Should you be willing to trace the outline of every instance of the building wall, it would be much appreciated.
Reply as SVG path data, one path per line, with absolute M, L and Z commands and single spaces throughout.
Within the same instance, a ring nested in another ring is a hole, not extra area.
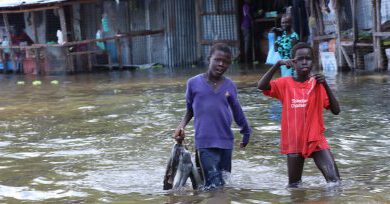
M 386 22 L 386 21 L 390 20 L 390 0 L 381 0 L 381 5 L 382 23 Z
M 96 37 L 96 33 L 97 31 L 100 27 L 100 22 L 102 14 L 102 9 L 100 4 L 81 4 L 80 7 L 80 17 L 81 35 L 83 40 L 89 39 L 93 39 Z
M 172 66 L 181 65 L 188 65 L 193 63 L 197 61 L 197 51 L 196 53 L 197 46 L 196 37 L 195 4 L 195 0 L 188 0 L 184 1 L 180 0 L 166 0 L 165 12 L 166 22 L 166 43 L 168 54 L 168 64 Z
M 122 0 L 117 3 L 117 1 L 107 0 L 101 0 L 101 11 L 90 5 L 83 5 L 81 10 L 91 13 L 94 10 L 93 14 L 82 14 L 82 18 L 89 19 L 87 21 L 95 22 L 99 25 L 103 14 L 106 14 L 109 23 L 110 31 L 103 34 L 106 37 L 112 36 L 119 32 L 126 32 L 146 30 L 155 30 L 164 29 L 164 34 L 134 37 L 128 40 L 122 40 L 122 48 L 123 52 L 122 59 L 125 64 L 138 64 L 159 63 L 171 66 L 186 65 L 190 65 L 195 63 L 199 60 L 197 54 L 198 45 L 196 33 L 196 23 L 195 0 Z M 226 40 L 238 39 L 236 16 L 232 15 L 222 15 L 208 16 L 203 19 L 204 39 L 228 39 Z M 94 38 L 97 29 L 93 30 L 91 26 L 82 23 L 83 36 Z M 222 0 L 221 5 L 222 11 L 235 9 L 235 0 Z M 207 56 L 210 46 L 203 46 L 201 51 L 203 60 Z M 206 10 L 213 11 L 213 0 L 206 0 L 207 4 Z M 114 44 L 106 46 L 115 56 L 116 50 Z M 238 53 L 238 49 L 233 49 L 233 53 Z
M 153 30 L 164 29 L 164 0 L 134 0 L 120 1 L 117 4 L 116 1 L 109 0 L 103 2 L 103 12 L 107 15 L 110 27 L 110 31 L 105 33 L 105 36 L 112 36 L 118 33 L 125 33 L 134 31 Z M 124 64 L 133 65 L 155 63 L 168 64 L 167 56 L 167 52 L 164 35 L 160 34 L 158 35 L 144 36 L 140 36 L 124 39 L 121 40 L 122 48 L 122 59 Z M 108 47 L 112 51 L 110 52 L 116 53 L 115 46 L 113 46 L 112 41 Z
M 237 14 L 226 14 L 222 15 L 205 15 L 201 17 L 201 24 L 203 32 L 202 35 L 202 39 L 207 40 L 239 40 L 239 36 L 237 30 L 238 25 L 237 18 Z M 236 5 L 237 7 L 235 0 L 221 0 L 219 5 L 221 14 L 223 12 L 233 12 L 237 10 Z M 216 4 L 214 0 L 204 0 L 202 11 L 208 13 L 217 12 Z M 208 56 L 211 45 L 203 45 L 201 53 L 204 60 Z M 231 47 L 233 56 L 237 56 L 239 52 L 239 47 Z
M 130 19 L 131 24 L 130 25 L 130 31 L 140 31 L 148 29 L 152 29 L 149 22 L 149 18 L 150 14 L 149 10 L 150 0 L 143 1 L 139 0 L 133 0 L 129 1 Z M 145 64 L 153 62 L 161 63 L 165 62 L 160 59 L 151 57 L 149 53 L 150 53 L 150 48 L 152 45 L 150 41 L 151 37 L 147 36 L 138 36 L 140 37 L 135 37 L 131 39 L 131 46 L 132 50 L 134 50 L 131 54 L 132 62 L 135 64 Z
M 373 16 L 372 4 L 372 0 L 357 0 L 357 16 L 359 17 L 358 24 L 358 28 L 361 29 L 370 29 L 373 27 L 372 20 Z M 381 0 L 381 22 L 383 23 L 389 20 L 390 20 L 390 0 Z
M 160 63 L 170 66 L 193 64 L 196 60 L 196 36 L 195 13 L 195 4 L 194 0 L 128 0 L 126 7 L 128 12 L 129 31 L 156 30 L 164 29 L 164 34 L 134 37 L 129 44 L 131 53 L 129 58 L 132 64 Z

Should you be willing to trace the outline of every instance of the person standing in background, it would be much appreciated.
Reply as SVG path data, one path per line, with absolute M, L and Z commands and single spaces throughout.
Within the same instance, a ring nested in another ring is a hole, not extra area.
M 287 15 L 284 15 L 281 20 L 281 29 L 277 28 L 274 28 L 270 31 L 275 32 L 276 32 L 278 36 L 279 36 L 277 41 L 275 43 L 275 51 L 277 51 L 280 55 L 281 59 L 288 60 L 286 59 L 291 59 L 291 50 L 294 45 L 298 42 L 299 38 L 298 34 L 293 30 L 292 25 L 291 17 Z M 285 66 L 281 66 L 280 68 L 282 77 L 287 76 L 291 76 L 294 74 L 294 70 L 289 68 Z
M 246 63 L 250 62 L 252 55 L 251 57 L 251 53 L 252 33 L 252 22 L 251 9 L 250 0 L 244 0 L 244 3 L 242 9 L 242 15 L 241 30 L 243 38 L 244 44 L 244 62 Z
M 301 43 L 302 42 L 307 42 L 308 37 L 310 33 L 308 22 L 308 17 L 306 9 L 306 4 L 307 0 L 292 0 L 292 9 L 293 27 L 295 31 L 296 31 L 300 38 Z

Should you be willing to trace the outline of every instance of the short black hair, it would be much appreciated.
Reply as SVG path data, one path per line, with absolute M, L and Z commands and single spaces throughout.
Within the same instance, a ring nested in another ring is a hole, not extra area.
M 210 58 L 213 53 L 218 50 L 221 51 L 222 51 L 229 54 L 229 55 L 233 55 L 232 54 L 230 47 L 227 44 L 223 43 L 215 43 L 217 44 L 213 44 L 210 50 L 209 55 L 208 57 Z
M 311 56 L 314 57 L 314 52 L 312 46 L 309 44 L 304 42 L 300 42 L 296 44 L 295 44 L 292 49 L 291 52 L 292 59 L 296 58 L 295 57 L 296 52 L 297 50 L 305 48 L 310 49 L 311 53 Z

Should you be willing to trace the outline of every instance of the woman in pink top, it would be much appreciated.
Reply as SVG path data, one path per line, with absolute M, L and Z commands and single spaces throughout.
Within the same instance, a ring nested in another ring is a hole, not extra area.
M 340 178 L 339 173 L 332 154 L 329 149 L 328 143 L 324 135 L 325 130 L 323 116 L 323 109 L 329 109 L 333 114 L 338 115 L 340 111 L 338 102 L 328 85 L 323 74 L 310 75 L 313 64 L 313 51 L 310 45 L 306 43 L 298 43 L 292 48 L 292 60 L 280 60 L 259 80 L 258 87 L 266 95 L 280 100 L 282 104 L 281 139 L 280 145 L 281 153 L 287 155 L 287 160 L 289 183 L 289 187 L 297 187 L 301 182 L 303 168 L 305 158 L 312 157 L 316 165 L 321 171 L 327 182 L 339 182 Z M 283 77 L 275 80 L 271 80 L 273 76 L 279 69 L 282 64 L 294 68 L 297 74 L 292 77 Z

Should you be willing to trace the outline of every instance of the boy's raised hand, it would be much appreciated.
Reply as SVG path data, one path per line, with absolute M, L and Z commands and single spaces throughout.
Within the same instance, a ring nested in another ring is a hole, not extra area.
M 286 60 L 280 60 L 278 61 L 279 65 L 284 65 L 288 68 L 295 68 L 296 60 L 294 59 L 288 59 Z
M 317 83 L 321 84 L 325 84 L 326 82 L 325 76 L 322 74 L 318 74 L 320 73 L 312 75 L 312 77 L 314 77 L 317 82 Z

